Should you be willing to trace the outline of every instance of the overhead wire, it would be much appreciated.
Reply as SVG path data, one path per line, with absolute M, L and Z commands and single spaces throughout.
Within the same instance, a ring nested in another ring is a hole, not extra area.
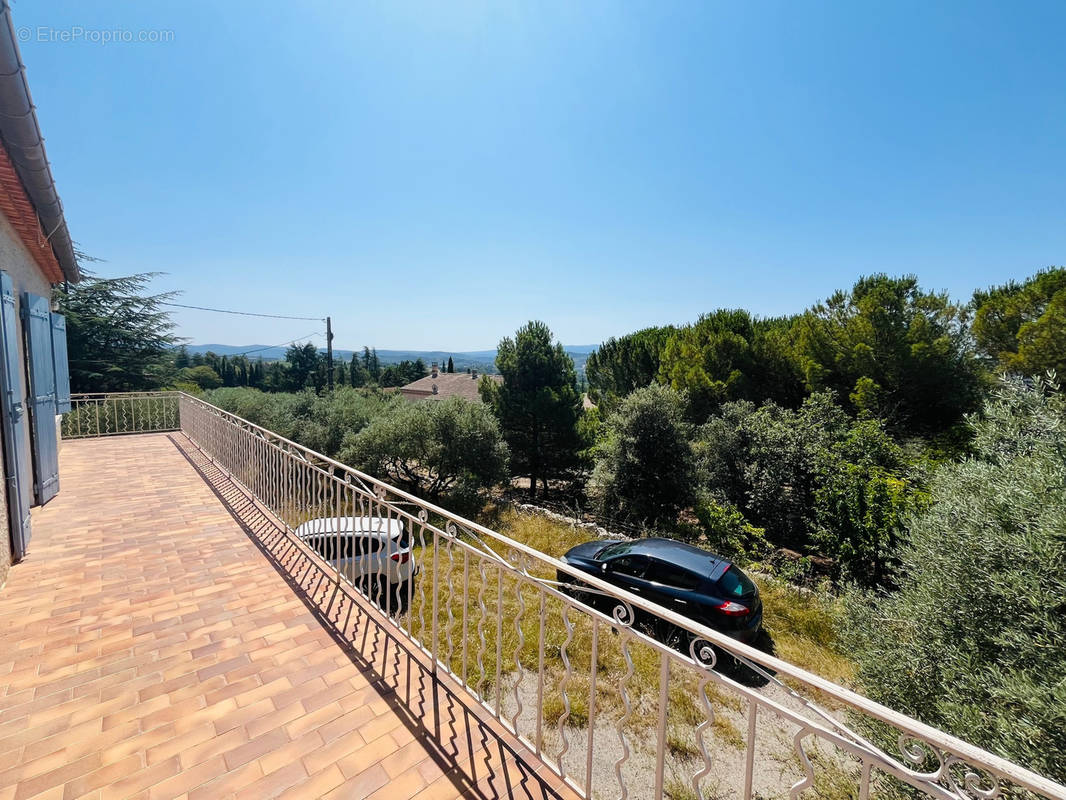
M 324 322 L 325 318 L 304 317 L 253 312 L 247 312 L 206 307 L 168 302 L 161 302 L 160 305 L 212 312 L 265 318 L 310 321 Z
M 312 338 L 319 335 L 324 335 L 323 331 L 316 331 L 276 345 L 262 347 L 238 353 L 229 354 L 235 356 L 241 356 L 263 351 L 282 347 L 294 344 L 302 340 Z

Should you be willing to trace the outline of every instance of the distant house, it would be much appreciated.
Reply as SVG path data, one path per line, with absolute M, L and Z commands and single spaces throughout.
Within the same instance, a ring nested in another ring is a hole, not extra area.
M 404 386 L 399 390 L 404 397 L 414 401 L 427 399 L 436 400 L 458 395 L 472 401 L 481 401 L 478 390 L 479 374 L 476 368 L 469 373 L 463 372 L 451 373 L 441 372 L 435 362 L 429 375 Z M 489 375 L 490 380 L 502 382 L 502 375 Z

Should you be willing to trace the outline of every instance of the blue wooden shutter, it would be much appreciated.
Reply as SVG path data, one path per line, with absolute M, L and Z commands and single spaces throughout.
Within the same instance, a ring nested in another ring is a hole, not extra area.
M 20 560 L 25 556 L 31 536 L 30 515 L 33 482 L 30 453 L 24 417 L 26 412 L 24 401 L 21 361 L 18 348 L 19 329 L 12 280 L 6 273 L 0 272 L 0 347 L 2 358 L 0 362 L 0 392 L 3 398 L 0 404 L 6 465 L 5 470 L 5 481 L 7 488 L 8 514 L 12 535 L 14 560 Z
M 59 415 L 71 411 L 69 369 L 65 316 L 52 312 L 51 320 L 52 351 L 56 391 L 56 409 Z
M 52 345 L 51 314 L 48 299 L 25 292 L 23 296 L 24 324 L 31 399 L 31 433 L 34 456 L 35 495 L 38 504 L 44 504 L 57 494 L 59 489 L 58 466 L 58 444 L 56 426 L 56 389 Z

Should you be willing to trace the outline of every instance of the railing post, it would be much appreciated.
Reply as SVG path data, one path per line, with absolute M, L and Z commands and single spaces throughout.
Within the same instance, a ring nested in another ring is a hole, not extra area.
M 437 677 L 438 663 L 438 600 L 440 579 L 438 554 L 439 550 L 439 533 L 434 529 L 433 538 L 433 586 L 432 609 L 432 673 L 435 679 Z
M 657 743 L 655 781 L 655 797 L 660 799 L 663 795 L 664 783 L 665 756 L 667 745 L 666 739 L 669 691 L 670 667 L 670 657 L 665 653 L 661 653 L 659 704 L 659 712 L 657 734 Z

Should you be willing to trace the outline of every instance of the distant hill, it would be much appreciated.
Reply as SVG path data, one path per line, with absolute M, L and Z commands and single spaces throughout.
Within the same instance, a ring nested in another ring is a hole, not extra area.
M 489 373 L 496 372 L 495 363 L 496 349 L 460 352 L 401 350 L 388 350 L 378 349 L 377 354 L 381 364 L 394 364 L 406 360 L 416 360 L 420 357 L 428 366 L 434 361 L 443 366 L 450 356 L 453 360 L 456 370 L 465 371 L 470 368 Z M 190 354 L 212 352 L 222 356 L 245 354 L 251 359 L 262 358 L 267 361 L 284 359 L 286 348 L 252 344 L 238 346 L 212 343 L 208 344 L 185 345 Z M 563 346 L 574 360 L 576 370 L 583 375 L 588 355 L 597 349 L 598 345 Z M 352 350 L 334 349 L 334 359 L 351 360 Z M 325 352 L 324 348 L 320 348 L 320 352 Z

